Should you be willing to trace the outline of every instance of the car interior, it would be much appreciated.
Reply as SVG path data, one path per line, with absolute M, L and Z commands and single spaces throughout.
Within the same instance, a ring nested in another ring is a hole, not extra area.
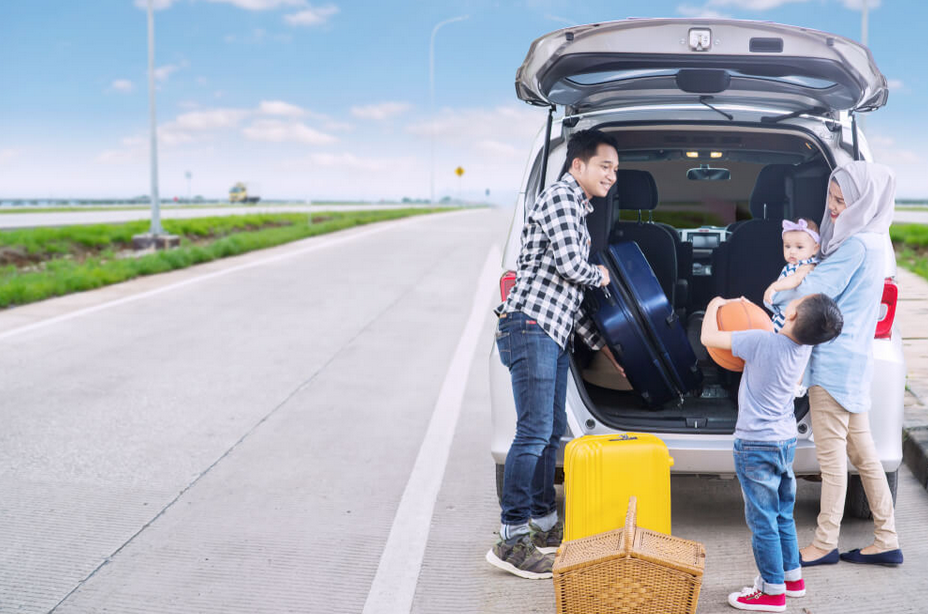
M 613 128 L 600 126 L 617 139 L 620 163 L 616 184 L 605 198 L 593 198 L 594 211 L 587 219 L 595 251 L 619 241 L 635 241 L 645 255 L 668 301 L 685 328 L 704 380 L 702 388 L 686 395 L 681 403 L 677 401 L 650 408 L 615 370 L 603 372 L 603 362 L 581 344 L 577 343 L 572 358 L 576 372 L 582 373 L 581 393 L 592 413 L 605 424 L 616 429 L 674 432 L 733 432 L 737 416 L 737 394 L 741 374 L 717 367 L 699 341 L 703 313 L 712 296 L 743 297 L 761 305 L 764 289 L 777 278 L 784 264 L 781 235 L 781 220 L 802 217 L 821 221 L 831 163 L 812 137 L 796 131 L 678 127 Z M 807 396 L 796 400 L 797 420 L 808 411 Z

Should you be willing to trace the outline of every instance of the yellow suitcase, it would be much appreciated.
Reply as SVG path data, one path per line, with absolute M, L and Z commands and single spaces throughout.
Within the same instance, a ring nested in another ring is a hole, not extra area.
M 574 439 L 565 448 L 564 484 L 565 494 L 564 541 L 574 540 L 624 527 L 629 496 L 638 497 L 638 526 L 665 534 L 671 534 L 670 467 L 674 464 L 663 441 L 654 435 L 634 433 L 590 435 Z

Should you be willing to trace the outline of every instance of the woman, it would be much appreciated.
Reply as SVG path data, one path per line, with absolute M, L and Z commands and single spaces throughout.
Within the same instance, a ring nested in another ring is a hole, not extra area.
M 895 529 L 892 496 L 871 436 L 868 416 L 873 363 L 871 351 L 884 283 L 885 236 L 892 220 L 895 196 L 895 179 L 889 167 L 857 160 L 834 171 L 830 177 L 825 214 L 821 226 L 821 255 L 824 260 L 795 289 L 777 292 L 768 287 L 764 302 L 783 308 L 793 299 L 810 294 L 824 293 L 836 301 L 844 317 L 843 332 L 832 342 L 814 347 L 810 361 L 808 378 L 812 425 L 818 461 L 822 472 L 821 506 L 814 538 L 810 546 L 800 549 L 802 566 L 838 563 L 839 559 L 857 563 L 899 565 L 903 560 Z M 846 493 L 848 456 L 858 470 L 873 515 L 875 528 L 873 544 L 838 555 L 837 546 Z

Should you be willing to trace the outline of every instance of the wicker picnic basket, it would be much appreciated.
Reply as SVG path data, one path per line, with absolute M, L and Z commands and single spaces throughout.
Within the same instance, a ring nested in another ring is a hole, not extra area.
M 705 547 L 699 543 L 636 527 L 637 500 L 633 495 L 629 501 L 625 528 L 564 542 L 558 550 L 553 569 L 557 614 L 672 614 L 695 613 L 706 559 Z

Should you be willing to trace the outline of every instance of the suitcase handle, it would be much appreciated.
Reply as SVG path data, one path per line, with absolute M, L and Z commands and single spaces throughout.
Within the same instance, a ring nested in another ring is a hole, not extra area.
M 627 434 L 624 434 L 616 438 L 611 439 L 608 441 L 625 441 L 636 440 L 639 438 L 636 436 L 631 436 Z

